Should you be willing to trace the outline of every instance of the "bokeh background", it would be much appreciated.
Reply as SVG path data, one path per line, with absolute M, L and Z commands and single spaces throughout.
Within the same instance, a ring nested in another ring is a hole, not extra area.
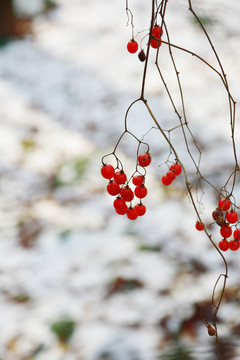
M 0 311 L 1 317 L 0 360 L 182 360 L 210 360 L 218 359 L 214 338 L 209 337 L 203 320 L 211 321 L 211 298 L 213 287 L 219 275 L 224 272 L 224 263 L 204 234 L 197 232 L 195 228 L 196 216 L 187 197 L 183 177 L 179 177 L 170 188 L 162 188 L 161 178 L 168 168 L 164 165 L 170 150 L 158 131 L 151 129 L 153 125 L 143 106 L 137 104 L 129 114 L 129 129 L 149 143 L 153 160 L 148 170 L 146 182 L 149 192 L 146 202 L 147 214 L 134 222 L 115 214 L 110 196 L 106 192 L 106 182 L 100 175 L 101 157 L 111 152 L 123 130 L 126 109 L 140 94 L 143 63 L 126 51 L 126 45 L 131 37 L 131 27 L 127 25 L 127 18 L 124 1 L 42 0 L 12 0 L 12 12 L 8 12 L 6 0 L 0 6 L 0 178 Z M 219 189 L 225 182 L 234 165 L 230 134 L 227 96 L 220 79 L 216 74 L 191 55 L 175 50 L 174 54 L 183 85 L 189 123 L 202 151 L 201 171 Z M 240 8 L 237 0 L 215 0 L 211 1 L 195 0 L 193 4 L 210 34 L 224 66 L 234 100 L 239 101 L 240 24 Z M 239 359 L 240 351 L 239 342 L 240 328 L 239 253 L 228 252 L 226 256 L 230 267 L 227 288 L 218 317 L 222 359 Z M 196 52 L 213 65 L 217 64 L 208 43 L 188 10 L 188 1 L 169 2 L 166 18 L 172 42 Z M 145 94 L 159 122 L 167 129 L 175 120 L 175 115 L 154 64 L 154 52 L 151 53 Z M 150 4 L 138 0 L 133 0 L 128 4 L 134 15 L 135 35 L 139 42 L 148 32 L 150 11 Z M 162 45 L 159 63 L 176 104 L 180 106 L 179 91 L 166 46 Z M 218 204 L 218 194 L 206 188 L 202 200 L 203 217 L 214 236 L 214 241 L 219 242 L 218 229 L 211 225 L 211 214 Z M 136 143 L 129 138 L 120 145 L 118 154 L 128 175 L 134 171 L 136 156 Z M 171 138 L 193 181 L 195 174 L 180 132 L 171 132 Z M 236 137 L 239 150 L 239 116 L 237 111 Z M 239 178 L 234 195 L 239 199 Z M 198 155 L 190 142 L 194 157 Z M 146 48 L 146 37 L 141 45 Z M 202 313 L 202 304 L 207 313 Z

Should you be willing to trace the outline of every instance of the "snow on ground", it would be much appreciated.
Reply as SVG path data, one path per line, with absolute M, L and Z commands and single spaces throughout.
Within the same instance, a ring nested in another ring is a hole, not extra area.
M 194 230 L 196 217 L 186 195 L 183 178 L 177 179 L 174 187 L 165 189 L 159 183 L 166 166 L 158 166 L 165 162 L 169 149 L 155 129 L 143 138 L 150 143 L 153 160 L 146 178 L 149 193 L 146 200 L 147 212 L 144 217 L 133 222 L 114 213 L 111 198 L 106 193 L 107 182 L 100 177 L 101 157 L 112 150 L 123 129 L 123 121 L 126 109 L 139 94 L 143 64 L 125 50 L 130 34 L 124 6 L 121 2 L 66 1 L 60 0 L 56 10 L 36 18 L 34 35 L 24 40 L 13 42 L 0 50 L 0 171 L 1 175 L 0 224 L 0 312 L 4 331 L 0 331 L 0 359 L 75 360 L 116 360 L 157 359 L 174 335 L 194 312 L 194 303 L 209 301 L 217 277 L 224 272 L 223 262 L 204 235 Z M 190 56 L 178 54 L 177 58 L 184 85 L 189 122 L 202 148 L 202 170 L 219 187 L 234 166 L 229 136 L 226 94 L 219 86 L 219 80 Z M 210 6 L 207 1 L 195 2 L 204 12 L 208 11 L 217 23 L 209 27 L 225 65 L 234 96 L 238 100 L 239 69 L 236 61 L 240 56 L 237 43 L 240 39 L 237 2 L 232 0 L 230 10 L 223 1 L 217 0 Z M 174 42 L 181 43 L 214 61 L 198 28 L 192 24 L 185 1 L 169 4 L 168 22 Z M 219 332 L 225 335 L 238 326 L 239 308 L 233 304 L 239 304 L 238 253 L 228 253 L 230 276 L 228 280 L 229 294 L 219 313 L 220 319 Z M 149 102 L 163 126 L 177 122 L 154 69 L 152 55 L 152 63 L 147 82 L 147 94 Z M 211 352 L 212 344 L 202 321 L 196 331 L 190 325 L 181 336 L 197 359 L 206 359 Z M 76 322 L 76 329 L 68 347 L 60 346 L 51 329 L 51 324 L 66 317 Z M 149 117 L 141 105 L 137 104 L 129 114 L 130 127 L 140 137 L 148 132 L 152 125 Z M 118 153 L 129 175 L 133 170 L 137 144 L 127 138 Z M 133 1 L 131 5 L 136 18 L 136 32 L 147 29 L 149 20 L 145 13 L 150 12 L 146 4 Z M 169 56 L 162 46 L 163 68 L 177 103 L 179 102 L 176 80 L 169 68 Z M 175 131 L 171 138 L 189 168 L 190 176 L 194 179 L 194 170 L 190 164 L 180 132 Z M 215 209 L 217 197 L 206 189 L 204 219 L 211 223 L 211 212 Z M 214 241 L 218 241 L 217 231 L 213 229 Z M 231 17 L 231 26 L 227 18 L 228 10 Z

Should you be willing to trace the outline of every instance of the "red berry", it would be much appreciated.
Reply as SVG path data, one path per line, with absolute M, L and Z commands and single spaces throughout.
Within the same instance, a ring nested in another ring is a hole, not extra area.
M 175 167 L 175 172 L 177 176 L 181 174 L 182 170 L 182 168 L 180 164 L 176 163 L 174 169 Z
M 115 173 L 115 171 L 112 165 L 108 164 L 109 165 L 103 165 L 101 169 L 101 173 L 104 178 L 109 179 L 113 178 L 113 177 Z
M 115 209 L 122 209 L 127 208 L 126 201 L 123 199 L 118 197 L 118 198 L 115 199 L 113 203 Z
M 170 170 L 174 172 L 175 172 L 175 173 L 177 176 L 181 174 L 182 170 L 182 168 L 180 164 L 176 163 L 172 165 L 171 164 Z
M 134 192 L 136 197 L 142 199 L 140 198 L 144 198 L 147 194 L 147 188 L 143 185 L 139 186 L 136 187 Z
M 230 209 L 231 205 L 231 203 L 229 199 L 224 198 L 220 200 L 219 203 L 219 209 L 223 210 L 221 211 L 226 211 Z
M 233 234 L 234 239 L 239 240 L 240 240 L 240 229 L 236 229 Z
M 132 188 L 130 188 L 126 186 L 126 187 L 121 188 L 120 190 L 120 194 L 123 199 L 128 202 L 132 201 L 134 197 L 134 194 L 132 190 L 130 189 Z
M 167 172 L 166 177 L 172 182 L 176 177 L 176 173 L 172 171 L 168 171 L 170 172 Z
M 195 226 L 198 231 L 202 231 L 204 228 L 203 222 L 202 224 L 200 221 L 197 221 L 195 225 Z
M 127 177 L 125 173 L 123 172 L 125 171 L 119 171 L 114 174 L 114 179 L 117 184 L 121 185 L 125 183 L 127 179 Z
M 136 204 L 138 205 L 134 205 L 136 206 L 134 207 L 138 214 L 138 216 L 141 216 L 145 214 L 146 212 L 146 207 L 142 204 Z
M 152 48 L 156 49 L 161 46 L 162 42 L 158 40 L 152 39 L 151 38 L 150 44 Z
M 237 240 L 231 240 L 229 243 L 229 248 L 233 251 L 235 251 L 239 249 L 240 245 L 239 241 Z
M 167 186 L 171 184 L 172 181 L 165 175 L 162 177 L 162 181 L 163 185 Z
M 219 247 L 222 251 L 227 251 L 229 248 L 229 242 L 225 239 L 224 239 L 220 241 L 218 245 Z
M 126 208 L 115 208 L 116 213 L 120 215 L 125 215 L 126 214 L 128 209 L 126 205 Z
M 226 216 L 226 220 L 230 223 L 233 224 L 237 222 L 238 220 L 238 214 L 234 211 L 229 211 L 231 212 L 227 212 Z
M 141 175 L 137 175 L 133 177 L 132 181 L 135 186 L 139 186 L 143 184 L 144 180 L 144 177 Z
M 152 35 L 156 38 L 158 39 L 162 36 L 163 32 L 163 31 L 161 27 L 162 26 L 156 25 L 152 28 Z
M 133 39 L 129 41 L 127 45 L 127 49 L 130 53 L 134 53 L 137 52 L 138 48 L 138 43 L 134 40 Z
M 149 153 L 144 153 L 138 156 L 138 161 L 140 166 L 144 167 L 148 166 L 151 162 L 151 157 Z
M 119 190 L 120 190 L 119 184 L 115 183 L 117 182 L 110 181 L 108 185 L 107 186 L 107 191 L 110 195 L 115 196 L 119 194 Z
M 229 238 L 232 234 L 232 230 L 230 226 L 226 224 L 227 225 L 223 225 L 220 230 L 220 234 L 225 238 Z
M 138 213 L 136 209 L 134 208 L 129 208 L 127 211 L 127 216 L 130 220 L 134 220 L 138 217 Z

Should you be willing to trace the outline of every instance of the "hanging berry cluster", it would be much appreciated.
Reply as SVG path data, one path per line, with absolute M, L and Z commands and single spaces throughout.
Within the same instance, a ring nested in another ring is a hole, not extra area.
M 142 45 L 145 35 L 142 39 L 140 44 L 135 40 L 133 15 L 126 0 L 126 12 L 131 23 L 132 33 L 127 44 L 127 51 L 131 54 L 135 54 L 141 48 L 137 58 L 144 63 L 140 96 L 129 105 L 125 117 L 125 128 L 116 145 L 111 155 L 115 156 L 117 163 L 116 168 L 102 160 L 103 166 L 101 170 L 102 176 L 110 181 L 107 186 L 107 192 L 111 195 L 116 197 L 113 203 L 116 213 L 122 215 L 126 214 L 129 219 L 133 220 L 145 213 L 146 209 L 142 201 L 147 195 L 147 189 L 145 185 L 146 172 L 139 171 L 150 164 L 151 160 L 149 149 L 144 153 L 137 155 L 137 163 L 136 170 L 128 179 L 116 154 L 116 150 L 123 136 L 128 133 L 135 138 L 139 144 L 138 150 L 143 143 L 133 133 L 128 130 L 128 112 L 138 102 L 143 103 L 154 124 L 147 134 L 154 128 L 159 131 L 161 138 L 169 147 L 169 155 L 165 163 L 172 163 L 166 174 L 162 176 L 162 184 L 167 187 L 174 181 L 176 177 L 183 173 L 186 188 L 189 200 L 197 216 L 196 229 L 205 233 L 211 243 L 223 260 L 225 268 L 225 273 L 219 276 L 213 289 L 212 302 L 215 309 L 212 319 L 212 325 L 206 323 L 210 335 L 215 335 L 219 351 L 217 324 L 217 316 L 226 286 L 228 274 L 228 265 L 223 253 L 229 249 L 234 251 L 240 248 L 240 228 L 236 209 L 240 209 L 236 204 L 231 201 L 236 183 L 237 174 L 240 170 L 235 142 L 236 104 L 230 92 L 228 81 L 222 64 L 208 33 L 192 5 L 192 1 L 188 0 L 188 8 L 195 20 L 200 26 L 214 56 L 217 65 L 212 64 L 192 51 L 174 43 L 170 38 L 165 16 L 167 10 L 168 0 L 151 0 L 151 19 L 147 34 L 148 39 L 146 45 L 146 50 Z M 180 75 L 174 56 L 174 49 L 188 55 L 193 56 L 199 60 L 219 77 L 228 100 L 230 123 L 231 137 L 235 166 L 224 185 L 219 189 L 204 175 L 201 168 L 202 154 L 200 147 L 190 127 Z M 168 128 L 163 128 L 159 120 L 149 105 L 145 96 L 146 80 L 148 72 L 150 50 L 156 55 L 154 64 L 163 88 L 168 97 L 175 115 L 180 120 L 178 124 Z M 223 240 L 218 239 L 216 244 L 209 230 L 209 226 L 205 226 L 202 220 L 202 199 L 204 195 L 204 187 L 210 187 L 212 191 L 216 192 L 220 200 L 217 208 L 212 214 L 214 221 L 220 228 L 220 235 Z M 179 92 L 180 106 L 176 104 L 161 70 L 159 56 L 166 48 L 169 55 L 169 63 L 173 67 Z M 184 164 L 174 145 L 169 134 L 177 128 L 181 128 L 182 138 L 177 140 L 185 143 L 185 148 L 189 157 L 184 156 Z M 223 276 L 222 292 L 217 303 L 214 298 L 216 286 L 221 276 Z M 185 161 L 194 169 L 195 179 L 189 181 Z M 134 198 L 138 198 L 138 203 L 133 205 Z M 199 192 L 202 195 L 199 202 Z M 130 186 L 135 186 L 134 190 Z M 233 234 L 233 240 L 230 239 Z
M 175 178 L 181 174 L 182 170 L 182 169 L 181 165 L 176 162 L 176 163 L 171 165 L 169 171 L 165 174 L 167 175 L 163 175 L 162 180 L 163 185 L 167 186 L 171 184 Z
M 143 216 L 146 211 L 146 206 L 142 203 L 142 199 L 146 197 L 148 191 L 145 185 L 145 176 L 140 173 L 138 169 L 140 167 L 144 169 L 146 167 L 151 163 L 151 157 L 148 151 L 139 155 L 137 162 L 136 170 L 132 176 L 128 179 L 123 169 L 115 168 L 110 164 L 105 164 L 103 160 L 103 165 L 101 169 L 101 173 L 104 178 L 109 180 L 107 187 L 107 192 L 112 196 L 117 196 L 113 203 L 114 208 L 117 214 L 121 215 L 125 215 L 131 220 L 136 220 L 139 216 Z M 132 202 L 136 198 L 138 199 L 138 203 L 134 206 Z M 130 182 L 134 187 L 134 191 L 130 186 Z
M 151 47 L 155 49 L 158 49 L 161 45 L 162 43 L 161 38 L 163 34 L 163 30 L 161 26 L 156 23 L 153 27 L 151 31 L 150 44 Z M 139 47 L 138 43 L 137 42 L 133 37 L 127 44 L 127 49 L 129 53 L 133 54 L 137 52 Z M 138 55 L 139 60 L 142 62 L 143 62 L 147 59 L 146 58 L 145 52 L 142 48 Z
M 227 198 L 223 198 L 219 200 L 218 206 L 212 213 L 212 217 L 214 221 L 220 228 L 220 235 L 224 238 L 217 244 L 221 251 L 226 251 L 229 249 L 236 252 L 240 247 L 240 228 L 236 228 L 239 222 L 238 218 L 238 214 L 232 207 L 231 201 Z M 197 221 L 195 225 L 196 229 L 200 231 L 204 230 L 205 226 L 201 221 Z M 233 234 L 233 239 L 229 241 L 229 239 Z

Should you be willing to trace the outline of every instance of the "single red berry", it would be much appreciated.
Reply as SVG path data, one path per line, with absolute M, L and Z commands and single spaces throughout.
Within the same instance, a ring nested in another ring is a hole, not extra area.
M 116 213 L 120 215 L 125 215 L 127 212 L 128 208 L 126 205 L 126 208 L 115 208 Z
M 219 203 L 219 209 L 223 211 L 226 211 L 230 209 L 231 205 L 231 203 L 229 199 L 224 198 L 220 200 Z
M 240 240 L 240 229 L 236 229 L 233 234 L 234 239 L 239 240 Z
M 138 216 L 143 216 L 146 212 L 146 208 L 143 204 L 139 203 L 141 204 L 134 205 L 136 206 L 134 207 L 138 214 Z
M 226 219 L 229 223 L 233 224 L 237 222 L 238 220 L 238 216 L 237 212 L 236 212 L 232 210 L 233 211 L 227 212 L 226 217 Z
M 174 172 L 175 172 L 175 173 L 177 176 L 181 174 L 182 170 L 182 168 L 180 164 L 176 163 L 172 165 L 171 164 L 170 170 Z
M 161 41 L 153 39 L 151 39 L 150 44 L 152 48 L 156 49 L 160 47 L 162 43 Z
M 104 165 L 103 165 L 101 169 L 101 173 L 104 178 L 109 179 L 113 178 L 113 177 L 115 173 L 114 167 L 112 165 L 108 164 Z
M 224 239 L 220 241 L 218 245 L 219 247 L 222 251 L 227 251 L 229 248 L 229 242 L 225 239 Z
M 119 197 L 118 197 L 114 200 L 113 204 L 115 209 L 122 209 L 127 208 L 126 201 L 123 199 Z
M 127 180 L 127 177 L 125 173 L 123 172 L 125 171 L 119 171 L 114 174 L 114 179 L 116 183 L 120 185 L 124 184 Z
M 240 245 L 239 241 L 237 240 L 231 240 L 229 243 L 229 248 L 233 251 L 235 251 L 239 249 Z
M 167 186 L 171 184 L 172 181 L 165 175 L 162 177 L 162 181 L 163 185 Z
M 120 189 L 120 194 L 123 199 L 128 202 L 132 201 L 134 197 L 134 194 L 132 190 L 127 186 Z
M 115 183 L 117 182 L 110 181 L 108 185 L 107 186 L 107 191 L 110 195 L 115 196 L 119 194 L 120 189 L 119 184 Z
M 182 170 L 182 168 L 180 164 L 176 163 L 174 169 L 175 167 L 175 172 L 177 176 L 181 174 Z
M 139 186 L 136 186 L 135 190 L 134 192 L 136 197 L 140 198 L 140 199 L 145 197 L 147 194 L 147 188 L 143 185 Z
M 156 25 L 152 28 L 152 34 L 155 38 L 159 39 L 163 34 L 163 29 L 160 27 L 162 26 Z
M 149 153 L 144 153 L 138 156 L 138 161 L 140 166 L 144 167 L 148 166 L 151 162 L 151 157 Z
M 170 172 L 167 172 L 166 177 L 172 182 L 176 177 L 176 173 L 172 171 L 168 171 Z
M 144 177 L 141 175 L 137 175 L 133 177 L 132 181 L 135 186 L 139 186 L 143 184 L 144 180 Z
M 134 53 L 137 52 L 138 48 L 138 43 L 134 40 L 133 39 L 129 41 L 127 45 L 127 49 L 130 53 Z
M 199 221 L 197 221 L 195 225 L 195 226 L 198 231 L 202 231 L 204 228 L 204 224 Z
M 127 212 L 127 216 L 130 220 L 134 220 L 138 217 L 138 213 L 136 209 L 134 208 L 128 208 Z
M 227 224 L 226 224 L 222 226 L 220 230 L 220 234 L 225 238 L 229 238 L 232 234 L 232 230 L 230 226 Z

